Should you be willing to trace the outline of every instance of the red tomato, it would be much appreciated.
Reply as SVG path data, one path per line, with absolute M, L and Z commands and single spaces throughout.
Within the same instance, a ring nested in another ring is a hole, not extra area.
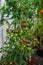
M 7 27 L 6 32 L 9 32 L 9 29 Z
M 40 13 L 43 14 L 43 8 L 41 11 L 40 9 Z
M 33 40 L 37 40 L 34 36 L 30 39 Z

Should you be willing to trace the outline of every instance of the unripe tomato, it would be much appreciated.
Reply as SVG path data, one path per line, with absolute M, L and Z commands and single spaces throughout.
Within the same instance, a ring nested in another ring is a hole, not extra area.
M 26 49 L 31 50 L 33 49 L 30 47 Z
M 18 34 L 15 34 L 15 36 L 18 36 Z
M 19 31 L 22 33 L 23 31 L 24 30 Z
M 20 37 L 22 34 L 23 33 L 19 33 Z
M 10 61 L 10 64 L 12 64 L 12 61 Z
M 28 30 L 27 26 L 26 29 L 27 30 Z
M 41 11 L 40 9 L 40 13 L 43 14 L 43 8 Z

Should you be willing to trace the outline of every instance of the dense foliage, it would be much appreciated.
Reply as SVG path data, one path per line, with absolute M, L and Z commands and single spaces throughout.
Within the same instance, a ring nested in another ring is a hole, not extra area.
M 4 46 L 2 50 L 3 52 L 3 54 L 1 60 L 1 64 L 4 65 L 27 65 L 27 61 L 29 58 L 29 61 L 32 54 L 33 54 L 35 50 L 34 48 L 36 45 L 37 47 L 39 43 L 40 43 L 38 39 L 37 40 L 37 36 L 41 35 L 40 34 L 41 31 L 43 34 L 43 28 L 42 30 L 43 26 L 43 22 L 42 22 L 41 23 L 40 25 L 40 21 L 42 21 L 42 19 L 43 19 L 42 15 L 43 17 L 43 8 L 42 10 L 43 6 L 43 0 L 6 0 L 6 3 L 3 7 L 2 6 L 0 10 L 1 12 L 3 20 L 5 17 L 8 18 L 9 18 L 10 14 L 11 16 L 12 22 L 8 22 L 8 20 L 6 20 L 6 22 L 8 25 L 8 27 L 6 31 L 7 32 L 6 41 L 4 42 Z M 39 22 L 39 24 L 36 23 L 35 25 L 35 22 Z

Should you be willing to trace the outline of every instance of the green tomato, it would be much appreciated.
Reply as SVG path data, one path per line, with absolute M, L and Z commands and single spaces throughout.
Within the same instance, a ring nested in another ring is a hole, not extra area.
M 28 30 L 27 26 L 26 29 L 27 30 Z
M 15 34 L 15 36 L 18 36 L 18 34 Z
M 28 51 L 31 51 L 33 49 L 30 47 L 26 49 L 30 50 Z
M 12 64 L 12 61 L 10 61 L 10 64 Z
M 23 45 L 24 49 L 26 46 L 27 45 Z
M 22 34 L 23 33 L 19 33 L 20 37 Z
M 22 33 L 24 31 L 21 30 L 20 32 Z

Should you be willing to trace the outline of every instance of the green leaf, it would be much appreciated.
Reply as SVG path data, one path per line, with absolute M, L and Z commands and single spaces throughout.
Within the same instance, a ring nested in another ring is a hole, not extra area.
M 19 0 L 7 0 L 7 2 L 17 2 Z

